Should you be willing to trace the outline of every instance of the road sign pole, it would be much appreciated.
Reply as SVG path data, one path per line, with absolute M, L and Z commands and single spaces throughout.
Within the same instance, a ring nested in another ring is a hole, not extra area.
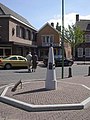
M 64 0 L 62 0 L 62 37 L 61 42 L 62 44 L 61 43 L 62 51 L 62 80 L 64 77 Z

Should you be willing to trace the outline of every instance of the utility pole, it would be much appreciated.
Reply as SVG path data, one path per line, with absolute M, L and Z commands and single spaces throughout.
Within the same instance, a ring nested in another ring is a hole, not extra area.
M 62 80 L 64 77 L 64 0 L 62 0 L 62 37 L 61 41 L 62 53 Z

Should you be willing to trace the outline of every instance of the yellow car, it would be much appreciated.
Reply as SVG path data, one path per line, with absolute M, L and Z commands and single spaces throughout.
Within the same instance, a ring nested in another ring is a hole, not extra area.
M 27 59 L 25 57 L 18 55 L 10 55 L 12 56 L 2 59 L 0 59 L 0 67 L 3 68 L 8 69 L 20 67 L 27 67 Z

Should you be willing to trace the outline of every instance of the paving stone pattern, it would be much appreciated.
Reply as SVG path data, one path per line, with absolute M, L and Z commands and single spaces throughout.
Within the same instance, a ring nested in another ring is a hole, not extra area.
M 0 117 L 4 119 L 5 120 L 90 120 L 90 108 L 82 110 L 74 111 L 73 110 L 69 111 L 56 111 L 40 112 L 29 112 L 18 109 L 8 105 L 6 105 L 2 103 L 0 103 Z M 0 120 L 2 120 L 1 118 Z
M 0 120 L 90 120 L 90 107 L 86 108 L 88 109 L 76 110 L 59 111 L 38 112 L 28 112 L 11 106 L 0 102 Z M 61 96 L 59 97 L 61 97 L 65 100 L 64 98 L 66 94 L 66 90 L 68 91 L 68 95 L 67 96 L 71 98 L 72 97 L 71 101 L 68 102 L 74 101 L 72 102 L 77 102 L 76 100 L 77 98 L 79 102 L 80 101 L 85 97 L 89 96 L 90 98 L 90 91 L 85 88 L 82 87 L 78 85 L 77 86 L 73 85 L 63 84 L 62 81 L 68 83 L 72 82 L 73 83 L 83 84 L 87 86 L 88 87 L 90 87 L 90 76 L 78 76 L 76 77 L 68 78 L 61 80 L 57 80 L 62 82 L 58 84 L 62 85 L 58 88 L 59 93 Z M 48 93 L 46 94 L 50 94 L 52 95 L 51 99 L 53 96 L 52 94 L 52 91 L 44 91 L 44 86 L 44 82 L 41 82 L 38 86 L 38 81 L 37 84 L 37 88 L 35 83 L 33 83 L 33 86 L 28 86 L 26 91 L 24 92 L 27 92 L 27 97 L 29 93 L 29 95 L 35 94 L 37 93 L 38 95 L 43 93 L 46 92 Z M 19 99 L 19 92 L 21 97 L 20 99 L 25 95 L 20 93 L 22 92 L 23 94 L 24 87 L 21 91 L 20 89 L 15 92 L 15 94 L 18 94 L 13 96 L 14 97 L 16 97 L 16 95 Z M 41 102 L 40 100 L 38 101 L 34 101 L 34 104 Z M 43 89 L 42 93 L 40 90 L 37 89 L 40 89 L 38 88 Z M 61 91 L 62 91 L 64 95 L 62 95 Z M 44 101 L 43 101 L 42 104 L 46 102 Z M 56 97 L 55 94 L 53 95 Z M 35 87 L 35 89 L 32 88 Z M 55 91 L 53 91 L 53 92 L 55 93 Z M 72 96 L 69 95 L 72 94 Z M 25 100 L 24 97 L 23 100 Z M 68 98 L 67 98 L 68 100 L 70 99 Z M 76 97 L 73 96 L 75 95 Z M 73 87 L 73 91 L 72 89 Z M 37 91 L 34 91 L 35 90 Z M 58 92 L 57 93 L 58 95 Z
M 11 89 L 13 88 L 8 89 L 7 94 L 6 92 L 6 96 L 8 96 L 12 98 L 16 99 L 32 104 L 39 105 L 54 104 L 70 104 L 79 103 L 83 101 L 89 97 L 90 95 L 90 91 L 80 85 L 76 85 L 72 84 L 73 85 L 66 83 L 62 82 L 58 82 L 58 85 L 57 90 L 45 90 L 45 82 L 37 81 L 39 82 L 31 82 L 24 85 L 23 84 L 23 88 L 21 89 L 16 90 L 16 92 L 11 92 Z

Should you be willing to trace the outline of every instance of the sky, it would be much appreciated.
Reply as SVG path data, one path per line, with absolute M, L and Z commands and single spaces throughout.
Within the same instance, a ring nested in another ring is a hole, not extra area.
M 61 19 L 62 17 L 62 0 L 25 0 L 27 1 L 23 0 L 0 0 L 0 2 L 15 12 L 19 14 L 28 20 L 35 28 L 39 30 L 45 23 L 49 22 L 49 23 L 53 22 L 56 27 L 56 24 L 58 21 L 60 26 L 62 23 Z M 76 18 L 76 14 L 79 14 L 79 18 L 82 19 L 90 19 L 90 0 L 74 0 L 76 1 L 70 0 L 64 0 L 64 26 L 67 27 L 69 25 L 71 25 L 75 23 Z

